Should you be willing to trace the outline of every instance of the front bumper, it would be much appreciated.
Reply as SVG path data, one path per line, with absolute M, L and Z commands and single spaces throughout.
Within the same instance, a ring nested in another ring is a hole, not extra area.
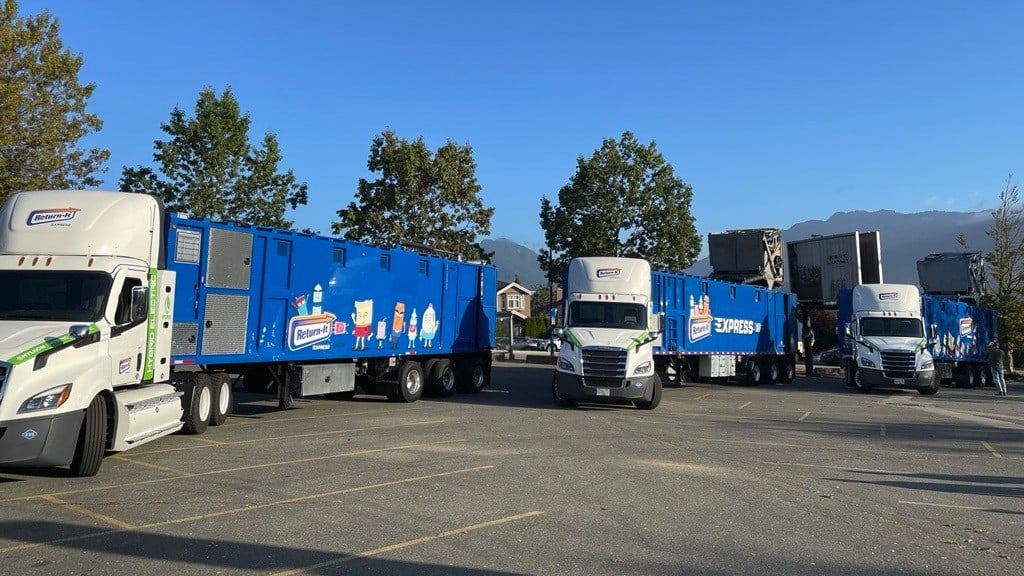
M 868 386 L 874 387 L 911 388 L 915 389 L 933 386 L 934 380 L 934 371 L 915 372 L 912 378 L 893 378 L 885 375 L 882 371 L 874 369 L 860 367 L 857 369 L 860 374 L 861 382 Z
M 660 378 L 656 374 L 628 378 L 613 385 L 606 382 L 592 383 L 577 375 L 556 370 L 555 377 L 559 397 L 566 400 L 573 400 L 589 402 L 619 402 L 640 400 L 645 401 L 651 401 L 656 379 Z
M 19 420 L 0 422 L 0 467 L 40 467 L 63 466 L 71 463 L 84 417 L 84 409 L 58 415 Z

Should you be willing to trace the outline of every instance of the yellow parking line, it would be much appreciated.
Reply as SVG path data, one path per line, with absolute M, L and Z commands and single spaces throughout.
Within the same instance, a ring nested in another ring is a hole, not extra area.
M 80 505 L 71 503 L 51 495 L 43 496 L 43 499 L 51 503 L 65 508 L 122 529 L 131 529 L 135 527 L 130 524 L 106 515 L 88 509 Z
M 751 400 L 739 406 L 739 409 L 743 409 L 752 404 Z
M 811 413 L 810 411 L 806 411 L 798 420 L 799 421 L 804 421 Z
M 133 459 L 125 456 L 120 453 L 109 458 L 131 463 L 137 465 L 151 468 L 175 474 L 181 477 L 195 476 L 195 473 L 186 472 L 179 470 L 154 464 Z
M 981 441 L 981 444 L 996 458 L 1002 459 L 1004 457 L 1000 453 L 993 448 L 990 444 L 985 441 Z
M 76 541 L 127 532 L 133 532 L 238 513 L 309 500 L 351 493 L 431 479 L 494 468 L 493 464 L 470 468 L 407 478 L 370 485 L 349 488 L 262 504 L 249 506 L 207 514 L 175 519 L 136 526 L 125 524 L 120 529 L 99 531 L 93 533 L 68 537 L 42 542 L 25 543 L 4 548 L 0 548 L 0 554 L 8 552 Z M 52 501 L 60 500 L 49 495 L 42 498 Z M 120 522 L 106 516 L 108 522 Z M 82 512 L 88 514 L 92 511 L 86 511 Z
M 463 442 L 466 440 L 449 440 L 436 442 L 404 445 L 372 449 L 366 449 L 328 455 L 260 464 L 196 473 L 190 476 L 180 476 L 152 479 L 114 485 L 101 486 L 46 494 L 37 494 L 4 499 L 0 499 L 0 503 L 15 501 L 23 501 L 50 496 L 62 496 L 107 490 L 126 487 L 161 483 L 188 478 L 210 476 L 249 470 L 302 463 L 378 453 Z
M 712 393 L 708 392 L 710 393 L 706 393 L 696 398 L 696 400 L 700 400 L 705 398 L 711 395 Z
M 427 536 L 368 550 L 355 554 L 283 572 L 271 573 L 277 576 L 292 576 L 306 572 L 339 565 L 363 558 L 370 557 L 435 540 L 463 534 L 473 531 L 544 514 L 536 510 L 528 512 L 450 530 L 431 536 Z

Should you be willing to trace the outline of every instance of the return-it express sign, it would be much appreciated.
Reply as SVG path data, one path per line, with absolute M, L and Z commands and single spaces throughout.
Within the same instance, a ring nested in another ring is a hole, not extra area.
M 296 316 L 289 321 L 288 332 L 289 336 L 288 341 L 289 349 L 295 351 L 327 340 L 333 335 L 333 327 L 336 317 L 329 313 L 312 315 Z

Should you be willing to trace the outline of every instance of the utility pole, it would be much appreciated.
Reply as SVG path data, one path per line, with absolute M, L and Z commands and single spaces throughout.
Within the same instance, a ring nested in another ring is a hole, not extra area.
M 556 305 L 554 295 L 553 281 L 552 281 L 549 269 L 547 276 L 548 276 L 549 292 L 549 305 L 551 309 L 551 318 L 548 332 L 549 336 L 549 344 L 548 346 L 549 356 L 554 356 L 554 335 L 553 331 L 555 327 L 556 319 Z M 550 268 L 552 253 L 550 247 L 548 247 L 548 262 Z

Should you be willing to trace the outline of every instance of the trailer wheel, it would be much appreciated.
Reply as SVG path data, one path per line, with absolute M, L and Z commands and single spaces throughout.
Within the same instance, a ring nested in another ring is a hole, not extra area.
M 424 385 L 424 378 L 422 368 L 418 362 L 412 361 L 406 361 L 400 366 L 396 392 L 387 396 L 393 401 L 405 402 L 409 403 L 414 402 L 422 396 Z
M 210 420 L 210 425 L 217 426 L 223 425 L 227 420 L 227 416 L 231 413 L 233 404 L 232 382 L 229 375 L 225 373 L 218 373 L 212 377 L 212 412 Z
M 779 372 L 778 363 L 773 359 L 770 358 L 765 360 L 764 366 L 762 368 L 762 376 L 765 380 L 761 383 L 770 384 L 775 383 L 779 381 Z
M 189 373 L 180 385 L 184 392 L 187 403 L 184 418 L 183 431 L 189 434 L 201 434 L 205 432 L 210 422 L 213 405 L 210 377 L 204 373 Z
M 965 366 L 964 373 L 964 386 L 968 388 L 974 388 L 976 385 L 976 372 L 974 366 Z
M 780 375 L 779 381 L 783 383 L 791 383 L 795 378 L 795 364 L 789 357 L 783 357 L 778 360 L 778 367 L 777 369 Z
M 983 388 L 988 386 L 992 383 L 986 366 L 974 366 L 977 372 L 976 383 L 977 386 Z
M 552 396 L 557 406 L 569 408 L 578 406 L 576 400 L 561 397 L 558 391 L 557 382 L 557 376 L 552 376 Z
M 73 476 L 80 477 L 87 477 L 96 475 L 100 468 L 105 451 L 105 446 L 107 427 L 107 404 L 101 395 L 97 395 L 92 400 L 86 410 L 84 420 L 82 424 L 70 468 Z
M 428 383 L 428 387 L 431 393 L 440 397 L 448 397 L 452 395 L 456 392 L 456 378 L 455 371 L 450 361 L 446 359 L 442 359 L 435 362 L 429 372 Z
M 662 395 L 662 387 L 660 379 L 653 379 L 653 386 L 652 397 L 650 401 L 645 401 L 637 400 L 633 402 L 636 408 L 643 410 L 651 410 L 657 407 L 660 403 Z
M 744 380 L 746 384 L 755 386 L 761 383 L 762 377 L 762 373 L 761 364 L 756 359 L 752 358 L 747 360 L 746 365 L 746 374 Z
M 466 393 L 480 393 L 488 383 L 489 375 L 487 370 L 483 364 L 479 359 L 468 359 L 457 367 L 457 388 L 459 392 Z

